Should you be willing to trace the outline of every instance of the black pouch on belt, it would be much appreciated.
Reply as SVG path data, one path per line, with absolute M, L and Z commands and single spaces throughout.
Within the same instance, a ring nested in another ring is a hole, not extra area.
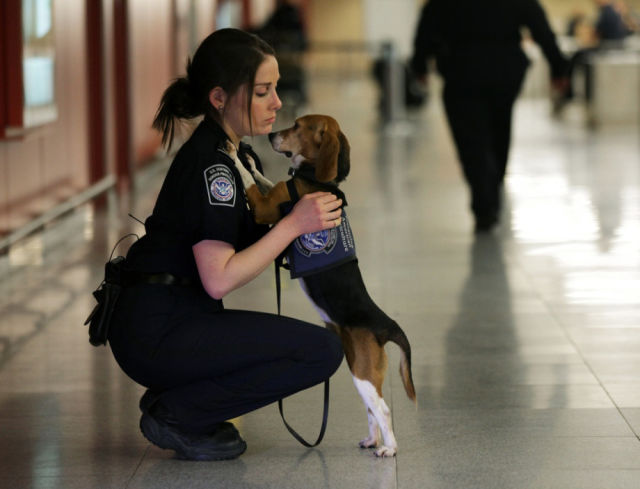
M 89 342 L 94 346 L 106 345 L 110 323 L 119 295 L 122 289 L 122 271 L 125 260 L 124 256 L 119 256 L 106 263 L 105 268 L 105 278 L 98 288 L 92 293 L 98 302 L 84 324 L 89 326 Z

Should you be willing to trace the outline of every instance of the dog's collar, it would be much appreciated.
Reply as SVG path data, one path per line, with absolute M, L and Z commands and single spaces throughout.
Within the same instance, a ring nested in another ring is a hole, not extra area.
M 299 168 L 290 167 L 288 173 L 292 178 L 287 184 L 291 198 L 295 203 L 300 199 L 295 189 L 295 185 L 293 185 L 293 179 L 298 178 L 308 181 L 321 190 L 332 193 L 342 200 L 342 207 L 347 206 L 347 202 L 345 194 L 338 188 L 338 184 L 334 181 L 326 182 L 321 182 L 316 179 L 314 168 L 308 165 L 303 165 Z M 292 194 L 292 188 L 294 191 Z

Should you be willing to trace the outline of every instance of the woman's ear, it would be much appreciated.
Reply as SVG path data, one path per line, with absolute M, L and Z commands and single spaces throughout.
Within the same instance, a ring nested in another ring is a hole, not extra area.
M 220 112 L 224 111 L 225 104 L 227 99 L 227 95 L 225 91 L 220 87 L 214 87 L 209 93 L 209 102 L 214 108 Z

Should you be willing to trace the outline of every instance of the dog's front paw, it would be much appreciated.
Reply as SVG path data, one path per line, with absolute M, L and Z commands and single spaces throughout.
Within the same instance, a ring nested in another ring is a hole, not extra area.
M 369 437 L 365 439 L 364 439 L 359 442 L 359 447 L 362 448 L 373 448 L 378 447 L 379 443 L 379 439 L 375 437 Z
M 234 160 L 237 156 L 237 149 L 233 143 L 229 140 L 225 140 L 225 150 Z
M 374 451 L 376 457 L 394 457 L 396 454 L 397 449 L 394 447 L 383 446 Z

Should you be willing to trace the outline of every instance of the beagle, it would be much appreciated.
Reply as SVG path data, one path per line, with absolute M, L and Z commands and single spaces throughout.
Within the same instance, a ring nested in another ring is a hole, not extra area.
M 376 448 L 375 455 L 379 457 L 393 457 L 397 452 L 397 443 L 393 431 L 390 411 L 382 396 L 382 387 L 387 367 L 387 356 L 383 346 L 389 341 L 396 343 L 401 349 L 400 373 L 404 388 L 409 398 L 416 403 L 416 396 L 412 378 L 410 344 L 403 330 L 377 306 L 368 294 L 356 260 L 352 259 L 322 271 L 301 277 L 301 286 L 318 311 L 328 328 L 340 336 L 354 383 L 367 409 L 368 416 L 369 436 L 358 443 L 361 448 Z M 249 162 L 250 170 L 245 169 L 231 144 L 227 149 L 241 175 L 250 206 L 258 223 L 271 224 L 281 218 L 281 204 L 292 200 L 292 193 L 301 196 L 307 193 L 334 188 L 348 175 L 350 167 L 349 144 L 335 119 L 324 115 L 307 115 L 297 119 L 293 127 L 269 135 L 273 149 L 292 160 L 292 179 L 288 182 L 279 182 L 274 185 L 258 172 L 253 161 Z

